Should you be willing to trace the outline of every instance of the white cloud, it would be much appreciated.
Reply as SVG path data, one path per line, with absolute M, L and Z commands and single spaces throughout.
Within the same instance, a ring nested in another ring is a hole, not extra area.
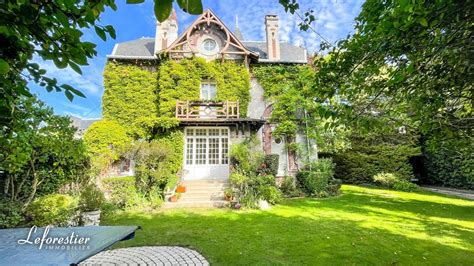
M 39 64 L 41 68 L 45 69 L 47 71 L 46 76 L 56 78 L 60 84 L 64 83 L 70 85 L 84 93 L 87 96 L 96 96 L 102 93 L 103 90 L 102 85 L 102 73 L 101 64 L 98 63 L 96 59 L 91 61 L 89 66 L 85 66 L 81 68 L 83 73 L 83 76 L 77 73 L 69 67 L 62 69 L 57 68 L 52 61 L 45 61 L 36 56 L 33 61 Z

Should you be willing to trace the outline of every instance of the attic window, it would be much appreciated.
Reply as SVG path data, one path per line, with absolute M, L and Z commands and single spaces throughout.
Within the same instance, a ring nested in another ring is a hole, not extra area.
M 214 54 L 218 52 L 218 46 L 215 40 L 210 38 L 206 38 L 208 39 L 203 40 L 201 44 L 201 50 L 203 54 L 210 55 Z

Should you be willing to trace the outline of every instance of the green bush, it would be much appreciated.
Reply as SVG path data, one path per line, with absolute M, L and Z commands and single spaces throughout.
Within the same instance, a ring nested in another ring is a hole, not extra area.
M 7 200 L 1 200 L 0 203 L 0 229 L 8 228 L 12 228 L 18 226 L 24 219 L 23 214 L 21 210 L 21 204 L 18 202 L 11 201 Z
M 268 154 L 270 155 L 265 155 L 264 160 L 264 168 L 262 172 L 275 176 L 276 176 L 278 172 L 279 162 L 279 155 L 277 154 Z
M 395 174 L 391 173 L 380 173 L 376 175 L 373 178 L 374 183 L 378 184 L 384 187 L 391 188 L 397 190 L 410 192 L 411 191 L 416 191 L 420 189 L 417 185 L 410 182 L 401 178 Z
M 429 184 L 469 189 L 474 189 L 474 139 L 466 137 L 464 138 L 448 138 L 440 139 L 430 138 L 424 142 L 424 154 L 426 158 L 424 165 L 426 172 L 423 182 Z
M 55 225 L 58 226 L 66 226 L 68 221 L 75 216 L 77 211 L 78 203 L 77 199 L 68 195 L 58 194 L 51 194 L 45 196 L 39 197 L 32 202 L 29 206 L 27 210 L 28 216 L 32 219 L 32 223 L 37 226 Z
M 135 144 L 133 158 L 135 162 L 135 170 L 136 186 L 137 190 L 147 196 L 154 189 L 164 190 L 171 179 L 175 178 L 175 175 L 170 168 L 170 158 L 174 152 L 168 144 L 163 142 L 153 141 L 151 142 L 139 142 Z
M 294 177 L 290 176 L 285 176 L 280 186 L 280 189 L 285 196 L 288 197 L 297 197 L 302 196 L 304 195 L 302 191 L 300 190 L 296 184 L 296 181 Z
M 389 187 L 393 187 L 393 186 L 399 179 L 395 174 L 389 173 L 379 173 L 373 177 L 373 181 L 383 186 Z
M 356 184 L 371 183 L 374 175 L 384 172 L 389 173 L 395 173 L 404 180 L 409 180 L 414 178 L 412 166 L 409 162 L 409 158 L 419 154 L 419 148 L 410 144 L 396 143 L 396 144 L 385 142 L 372 143 L 363 139 L 353 140 L 352 149 L 334 155 L 333 160 L 336 165 L 335 172 L 335 177 L 346 183 L 352 183 Z
M 310 196 L 321 197 L 333 196 L 338 194 L 341 184 L 342 183 L 334 178 L 334 164 L 331 159 L 320 159 L 312 163 L 308 166 L 297 174 L 297 179 L 304 192 Z
M 105 201 L 105 198 L 103 192 L 96 186 L 92 184 L 90 184 L 85 187 L 81 192 L 79 202 L 79 206 L 82 211 L 93 211 L 101 209 L 101 207 Z
M 258 187 L 258 193 L 257 195 L 261 198 L 265 200 L 271 204 L 276 204 L 281 201 L 282 197 L 282 193 L 277 187 L 273 186 L 266 185 L 262 185 Z
M 109 202 L 118 208 L 123 209 L 133 209 L 158 208 L 162 204 L 162 200 L 161 191 L 155 189 L 151 189 L 149 195 L 147 196 L 137 190 L 135 185 L 136 185 L 135 177 L 130 176 L 128 177 L 122 177 L 106 178 L 102 180 L 103 188 L 105 189 L 107 196 Z M 108 209 L 114 209 L 109 206 L 108 205 Z

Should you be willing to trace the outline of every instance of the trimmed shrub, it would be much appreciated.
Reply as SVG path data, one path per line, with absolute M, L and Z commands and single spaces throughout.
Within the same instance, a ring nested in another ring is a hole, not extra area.
M 310 164 L 312 165 L 304 169 L 297 174 L 297 179 L 300 185 L 305 193 L 311 196 L 320 197 L 326 197 L 330 196 L 337 195 L 340 188 L 341 182 L 334 179 L 334 164 L 331 159 L 320 159 Z
M 1 200 L 0 203 L 0 227 L 1 229 L 8 228 L 12 228 L 17 226 L 24 220 L 21 209 L 21 204 L 18 202 L 11 201 L 7 200 L 5 201 Z
M 78 204 L 78 200 L 68 195 L 58 194 L 52 194 L 40 197 L 39 197 L 32 202 L 29 206 L 27 210 L 28 216 L 32 219 L 32 223 L 37 226 L 55 225 L 56 226 L 66 226 L 68 222 L 71 218 L 75 216 L 77 210 Z
M 362 184 L 363 183 L 371 183 L 374 175 L 384 172 L 389 173 L 396 173 L 401 179 L 408 180 L 414 178 L 412 167 L 409 162 L 409 158 L 420 153 L 418 148 L 408 144 L 400 144 L 382 143 L 372 144 L 363 140 L 353 141 L 352 149 L 332 156 L 336 165 L 335 172 L 335 177 L 346 183 Z

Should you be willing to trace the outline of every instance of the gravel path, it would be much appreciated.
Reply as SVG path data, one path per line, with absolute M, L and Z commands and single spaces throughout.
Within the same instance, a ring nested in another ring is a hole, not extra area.
M 457 189 L 440 187 L 430 186 L 422 186 L 423 188 L 428 190 L 431 191 L 448 195 L 451 195 L 461 197 L 467 199 L 474 200 L 474 192 L 473 190 L 469 190 Z

